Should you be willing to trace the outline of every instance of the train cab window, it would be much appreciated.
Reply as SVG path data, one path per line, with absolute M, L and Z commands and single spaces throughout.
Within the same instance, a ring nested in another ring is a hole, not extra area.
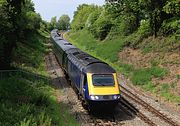
M 92 81 L 94 86 L 114 86 L 114 78 L 112 74 L 95 74 L 93 75 L 92 76 Z

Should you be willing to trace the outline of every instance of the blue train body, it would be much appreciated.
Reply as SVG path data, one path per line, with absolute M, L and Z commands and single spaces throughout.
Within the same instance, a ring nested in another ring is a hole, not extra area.
M 51 33 L 51 38 L 53 45 L 53 49 L 59 63 L 71 81 L 72 86 L 75 88 L 79 97 L 83 103 L 83 105 L 85 105 L 89 107 L 91 107 L 95 105 L 100 104 L 104 105 L 105 102 L 108 105 L 112 105 L 112 106 L 116 105 L 118 101 L 120 98 L 120 92 L 116 73 L 114 69 L 104 62 L 82 51 L 74 46 L 70 43 L 63 39 L 58 32 L 58 30 L 53 30 Z

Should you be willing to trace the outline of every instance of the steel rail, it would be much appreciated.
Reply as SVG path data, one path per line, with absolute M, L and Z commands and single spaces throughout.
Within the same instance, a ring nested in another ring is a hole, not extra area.
M 134 94 L 130 91 L 121 85 L 120 84 L 121 89 L 121 93 L 128 97 L 142 106 L 146 109 L 157 115 L 160 119 L 162 119 L 167 123 L 173 126 L 180 126 L 170 118 L 165 115 L 157 110 L 147 103 L 140 98 L 136 95 Z M 128 93 L 125 93 L 126 92 Z

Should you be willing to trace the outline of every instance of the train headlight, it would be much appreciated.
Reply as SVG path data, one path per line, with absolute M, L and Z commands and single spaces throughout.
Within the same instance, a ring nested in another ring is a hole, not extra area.
M 95 99 L 98 100 L 100 98 L 97 96 L 95 96 Z
M 120 97 L 120 95 L 115 95 L 114 94 L 113 99 L 119 99 Z
M 90 98 L 93 100 L 95 100 L 95 96 L 91 95 Z
M 90 96 L 91 100 L 98 100 L 99 98 L 99 96 L 93 95 Z
M 113 98 L 116 99 L 119 97 L 116 95 L 114 95 Z

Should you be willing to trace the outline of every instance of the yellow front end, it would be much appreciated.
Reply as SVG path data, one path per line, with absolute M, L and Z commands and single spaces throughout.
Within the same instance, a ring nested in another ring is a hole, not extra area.
M 113 73 L 114 81 L 115 84 L 112 86 L 94 86 L 92 80 L 92 75 L 94 74 L 90 73 L 87 73 L 87 77 L 88 85 L 89 95 L 109 95 L 120 94 L 120 92 L 117 78 L 117 74 L 115 73 Z

